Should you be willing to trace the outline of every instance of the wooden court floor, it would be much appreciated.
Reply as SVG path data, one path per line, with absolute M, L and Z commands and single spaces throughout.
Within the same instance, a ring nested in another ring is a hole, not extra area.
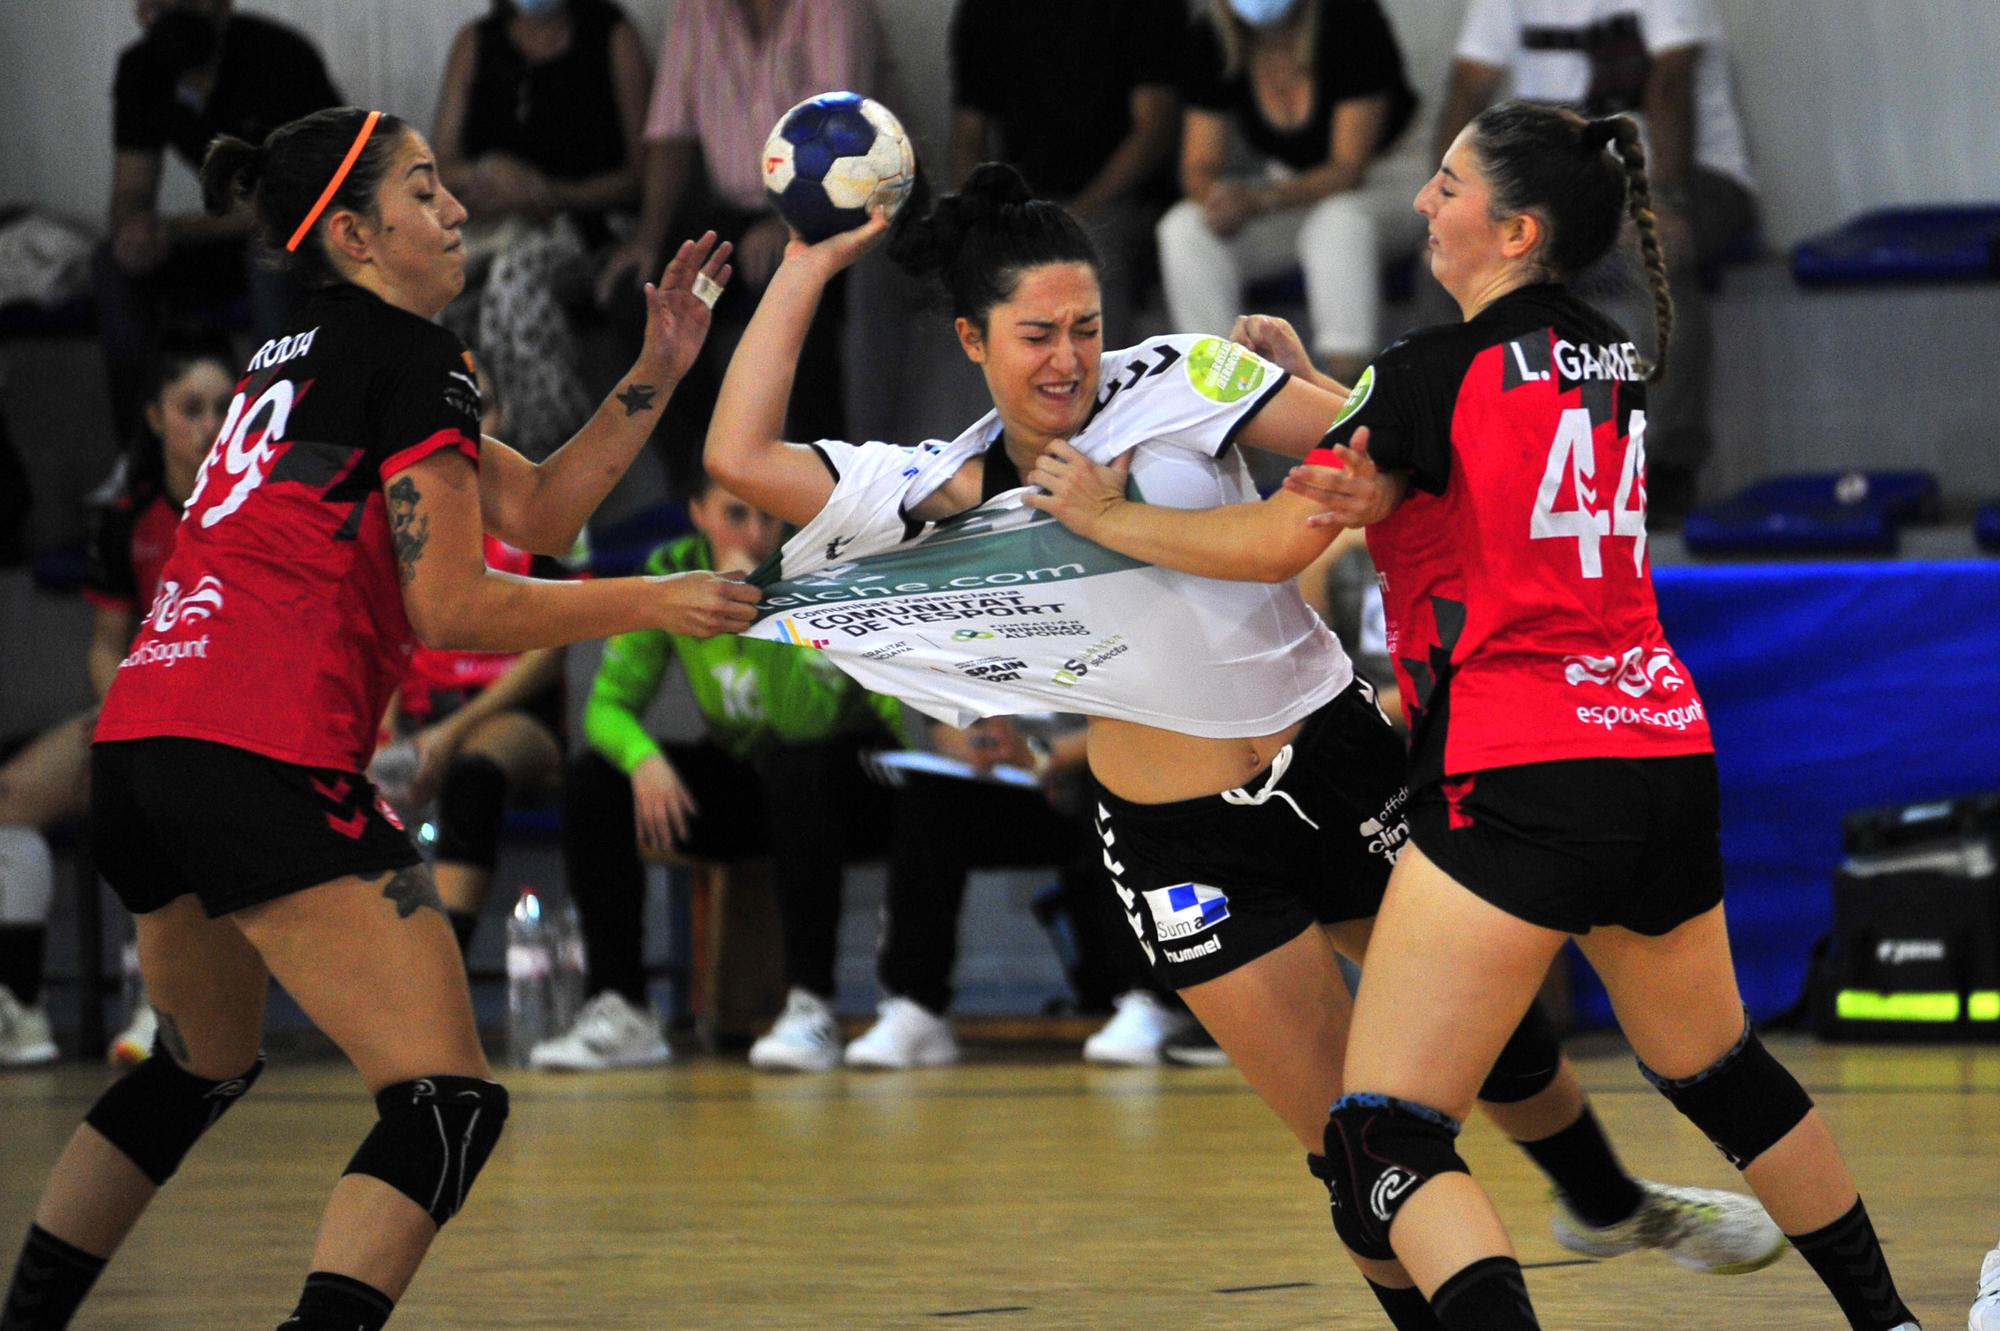
M 1228 1328 L 1383 1327 L 1382 1316 L 1334 1247 L 1323 1194 L 1274 1120 L 1227 1069 L 1097 1070 L 1063 1049 L 975 1049 L 961 1068 L 899 1074 L 753 1075 L 741 1062 L 695 1057 L 669 1068 L 572 1078 L 512 1071 L 513 1121 L 464 1214 L 448 1228 L 391 1325 L 406 1328 Z M 105 1276 L 77 1328 L 271 1328 L 290 1310 L 324 1193 L 370 1122 L 371 1110 L 343 1065 L 307 1054 L 278 1058 L 253 1095 L 203 1143 Z M 1933 1331 L 1961 1328 L 1981 1256 L 2000 1236 L 2000 1048 L 1836 1048 L 1784 1038 L 1772 1042 L 1824 1107 L 1857 1169 L 1906 1298 Z M 1600 1329 L 1839 1328 L 1843 1322 L 1795 1253 L 1761 1274 L 1729 1278 L 1695 1276 L 1652 1254 L 1579 1262 L 1553 1244 L 1540 1177 L 1486 1124 L 1473 1125 L 1463 1149 L 1508 1216 L 1546 1327 Z M 54 1071 L 0 1074 L 0 1234 L 11 1259 L 48 1163 L 109 1074 L 71 1064 Z M 1636 1173 L 1675 1181 L 1729 1186 L 1734 1172 L 1645 1085 L 1617 1046 L 1581 1044 L 1577 1059 L 1606 1124 Z

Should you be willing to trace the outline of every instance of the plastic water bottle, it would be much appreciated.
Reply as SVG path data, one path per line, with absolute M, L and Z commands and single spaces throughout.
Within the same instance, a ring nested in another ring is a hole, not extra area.
M 534 1045 L 555 1035 L 553 994 L 554 958 L 552 922 L 544 917 L 542 900 L 533 887 L 524 887 L 508 921 L 506 955 L 508 982 L 508 1059 L 514 1066 L 526 1066 Z
M 566 894 L 553 912 L 552 958 L 553 962 L 553 1021 L 556 1034 L 567 1031 L 579 1015 L 586 996 L 586 956 L 579 915 L 573 899 Z

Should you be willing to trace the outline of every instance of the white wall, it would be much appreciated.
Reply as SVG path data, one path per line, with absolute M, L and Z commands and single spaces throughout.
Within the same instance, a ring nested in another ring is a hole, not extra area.
M 2000 198 L 2000 116 L 1994 116 L 1989 71 L 2000 54 L 2000 4 L 1992 0 L 1717 0 L 1731 32 L 1741 96 L 1765 193 L 1767 234 L 1780 246 L 1870 206 L 1905 201 Z M 33 201 L 94 222 L 102 217 L 109 174 L 109 89 L 117 51 L 137 34 L 129 0 L 0 0 L 0 117 L 0 202 Z M 315 37 L 347 96 L 429 124 L 435 108 L 436 76 L 453 30 L 485 9 L 484 0 L 246 0 L 245 7 L 295 24 Z M 923 149 L 940 144 L 946 104 L 944 41 L 949 0 L 878 0 L 889 30 L 905 116 Z M 1463 0 L 1385 0 L 1408 51 L 1416 83 L 1435 108 Z M 671 0 L 624 0 L 652 48 Z M 171 201 L 192 207 L 192 181 L 178 167 L 170 173 Z

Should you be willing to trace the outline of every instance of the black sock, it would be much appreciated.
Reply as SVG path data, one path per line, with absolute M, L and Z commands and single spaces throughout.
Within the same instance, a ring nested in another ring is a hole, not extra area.
M 1472 1263 L 1446 1280 L 1430 1298 L 1431 1307 L 1440 1324 L 1450 1331 L 1539 1331 L 1540 1325 L 1532 1309 L 1521 1268 L 1515 1258 L 1495 1256 Z
M 315 1271 L 306 1277 L 302 1296 L 292 1316 L 279 1326 L 278 1331 L 381 1331 L 396 1305 L 386 1294 L 358 1280 L 336 1273 Z
M 1443 1324 L 1439 1321 L 1420 1291 L 1414 1287 L 1396 1289 L 1384 1286 L 1368 1278 L 1368 1284 L 1396 1331 L 1443 1331 Z
M 87 1253 L 32 1223 L 0 1315 L 0 1331 L 63 1331 L 107 1263 L 107 1259 Z
M 462 957 L 468 955 L 473 936 L 477 928 L 479 918 L 478 913 L 447 909 L 446 913 L 457 940 Z
M 33 1007 L 39 1000 L 43 986 L 46 928 L 39 924 L 0 924 L 0 983 L 13 992 L 23 1005 Z
M 1638 1210 L 1644 1198 L 1641 1188 L 1624 1170 L 1588 1104 L 1577 1122 L 1547 1138 L 1518 1144 L 1556 1185 L 1573 1211 L 1589 1225 L 1600 1228 L 1625 1220 Z
M 1809 1263 L 1832 1294 L 1854 1331 L 1882 1331 L 1916 1320 L 1900 1298 L 1864 1204 L 1858 1197 L 1854 1207 L 1832 1224 L 1804 1235 L 1787 1235 L 1793 1245 Z

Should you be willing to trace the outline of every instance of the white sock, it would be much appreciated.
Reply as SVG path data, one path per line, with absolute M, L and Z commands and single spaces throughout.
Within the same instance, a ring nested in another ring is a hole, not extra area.
M 53 862 L 48 842 L 36 828 L 23 825 L 0 826 L 0 926 L 39 926 L 47 923 L 54 888 Z

